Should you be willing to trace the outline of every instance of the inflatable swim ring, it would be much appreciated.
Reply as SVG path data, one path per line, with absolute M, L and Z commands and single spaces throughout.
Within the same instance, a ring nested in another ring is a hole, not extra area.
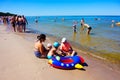
M 119 26 L 120 26 L 120 22 L 117 22 L 116 25 Z
M 48 63 L 52 66 L 56 68 L 63 69 L 73 69 L 77 68 L 78 69 L 82 69 L 83 67 L 84 66 L 80 65 L 84 63 L 84 59 L 82 57 L 78 56 L 74 56 L 70 57 L 72 56 L 68 57 L 63 57 L 55 56 L 57 57 L 52 57 L 54 58 L 50 59 Z

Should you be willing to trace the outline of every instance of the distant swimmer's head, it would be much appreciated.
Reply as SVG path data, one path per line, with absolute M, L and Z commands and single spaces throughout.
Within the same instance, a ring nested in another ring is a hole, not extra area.
M 36 18 L 35 22 L 38 23 L 38 20 Z
M 46 39 L 46 35 L 45 34 L 41 34 L 37 36 L 37 39 L 41 41 L 45 41 Z
M 53 46 L 56 48 L 58 48 L 60 45 L 60 43 L 58 42 L 54 42 Z
M 67 41 L 67 39 L 66 38 L 62 38 L 61 42 L 63 43 Z

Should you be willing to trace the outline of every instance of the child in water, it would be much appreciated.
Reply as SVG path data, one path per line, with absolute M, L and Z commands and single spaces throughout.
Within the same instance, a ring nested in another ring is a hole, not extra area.
M 47 58 L 50 59 L 57 54 L 57 50 L 60 45 L 58 42 L 54 42 L 53 46 L 48 53 Z
M 89 35 L 92 29 L 92 27 L 87 24 L 82 25 L 87 28 L 87 34 Z

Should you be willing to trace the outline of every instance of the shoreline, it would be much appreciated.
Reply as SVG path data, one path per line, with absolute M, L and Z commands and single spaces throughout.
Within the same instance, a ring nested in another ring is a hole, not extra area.
M 119 67 L 120 67 L 120 57 L 119 59 L 120 55 L 119 53 L 112 52 L 114 53 L 110 52 L 110 53 L 104 51 L 100 52 L 102 51 L 98 51 L 94 49 L 92 49 L 88 47 L 83 46 L 72 41 L 68 41 L 71 43 L 72 47 L 78 51 L 80 50 L 81 52 L 94 57 L 100 59 L 104 60 L 110 63 L 115 64 Z M 62 37 L 57 37 L 53 35 L 45 33 L 43 34 L 46 34 L 52 41 L 56 41 L 61 42 Z M 44 32 L 35 31 L 30 29 L 31 33 L 34 35 L 35 34 L 36 35 Z
M 81 55 L 82 57 L 82 55 L 95 58 L 101 60 L 106 63 L 108 64 L 106 65 L 108 65 L 112 68 L 114 68 L 115 66 L 116 70 L 116 71 L 120 70 L 120 62 L 118 58 L 119 58 L 120 54 L 118 54 L 117 59 L 115 59 L 117 54 L 118 53 L 109 53 L 111 54 L 107 53 L 101 53 L 100 51 L 96 51 L 88 48 L 87 47 L 83 47 L 83 46 L 77 44 L 77 43 L 70 41 L 69 41 L 71 44 L 73 48 L 77 53 L 78 51 L 78 55 Z M 36 41 L 36 36 L 41 33 L 43 32 L 39 32 L 35 33 L 34 31 L 28 29 L 26 33 L 16 33 L 17 35 L 21 34 L 19 35 L 23 37 L 27 40 L 30 41 Z M 46 34 L 47 38 L 47 41 L 44 43 L 46 43 L 45 45 L 46 47 L 47 43 L 54 43 L 56 41 L 61 42 L 61 37 L 56 37 L 52 35 L 45 33 L 43 34 Z
M 83 56 L 91 57 L 95 58 L 99 60 L 101 60 L 101 62 L 103 62 L 108 65 L 111 69 L 114 68 L 116 68 L 116 71 L 120 71 L 120 61 L 116 60 L 113 60 L 115 59 L 111 57 L 117 54 L 114 54 L 113 52 L 112 56 L 109 56 L 109 52 L 108 54 L 106 53 L 102 53 L 98 51 L 93 50 L 85 47 L 83 47 L 80 45 L 78 45 L 78 44 L 71 41 L 70 42 L 73 48 L 77 53 L 78 51 L 78 55 Z M 16 33 L 17 35 L 21 34 L 19 35 L 23 37 L 27 40 L 30 41 L 36 41 L 36 36 L 41 33 L 43 32 L 39 32 L 35 33 L 34 31 L 28 29 L 26 33 Z M 45 45 L 46 47 L 47 43 L 54 43 L 54 41 L 62 42 L 61 41 L 61 37 L 56 37 L 52 35 L 45 33 L 43 34 L 46 34 L 47 38 L 47 41 L 45 42 L 46 44 Z M 120 56 L 119 53 L 118 56 Z
M 48 63 L 48 60 L 46 59 L 39 59 L 34 56 L 33 51 L 34 43 L 36 39 L 36 35 L 38 34 L 33 34 L 29 32 L 27 33 L 18 33 L 7 31 L 6 32 L 6 27 L 0 25 L 0 43 L 1 41 L 0 50 L 0 64 L 1 62 L 0 71 L 0 76 L 1 74 L 0 80 L 22 80 L 28 80 L 26 79 L 33 80 L 47 80 L 49 77 L 49 80 L 54 80 L 58 79 L 63 80 L 67 79 L 78 80 L 78 79 L 83 80 L 105 80 L 109 79 L 110 80 L 114 80 L 114 79 L 118 80 L 120 79 L 119 75 L 120 73 L 120 69 L 116 68 L 117 67 L 113 65 L 115 64 L 110 64 L 103 60 L 93 57 L 86 52 L 84 52 L 81 50 L 74 48 L 75 50 L 79 52 L 79 55 L 83 57 L 87 63 L 89 67 L 85 67 L 85 71 L 79 70 L 62 70 L 51 67 Z M 46 43 L 52 43 L 56 40 L 58 40 L 58 39 L 48 35 L 45 36 L 47 36 Z M 9 50 L 9 54 L 8 52 Z M 4 64 L 3 62 L 4 60 Z M 12 73 L 14 74 L 11 74 Z

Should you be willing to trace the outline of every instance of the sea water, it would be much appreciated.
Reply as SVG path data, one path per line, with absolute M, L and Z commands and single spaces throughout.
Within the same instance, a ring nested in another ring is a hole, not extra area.
M 28 16 L 25 18 L 27 18 L 29 25 L 28 23 L 27 28 L 33 30 L 37 32 L 41 32 L 47 34 L 52 35 L 56 37 L 60 37 L 62 39 L 64 37 L 65 37 L 70 41 L 87 48 L 90 49 L 102 52 L 103 53 L 107 52 L 108 53 L 120 53 L 120 26 L 116 26 L 115 24 L 116 22 L 120 22 L 120 16 Z M 87 35 L 86 33 L 87 29 L 86 29 L 83 31 L 81 30 L 81 26 L 80 21 L 83 17 L 85 21 L 85 23 L 89 24 L 92 28 L 90 35 Z M 77 22 L 77 32 L 74 32 L 72 27 L 73 23 L 73 22 Z M 35 20 L 38 20 L 38 22 L 35 22 Z

